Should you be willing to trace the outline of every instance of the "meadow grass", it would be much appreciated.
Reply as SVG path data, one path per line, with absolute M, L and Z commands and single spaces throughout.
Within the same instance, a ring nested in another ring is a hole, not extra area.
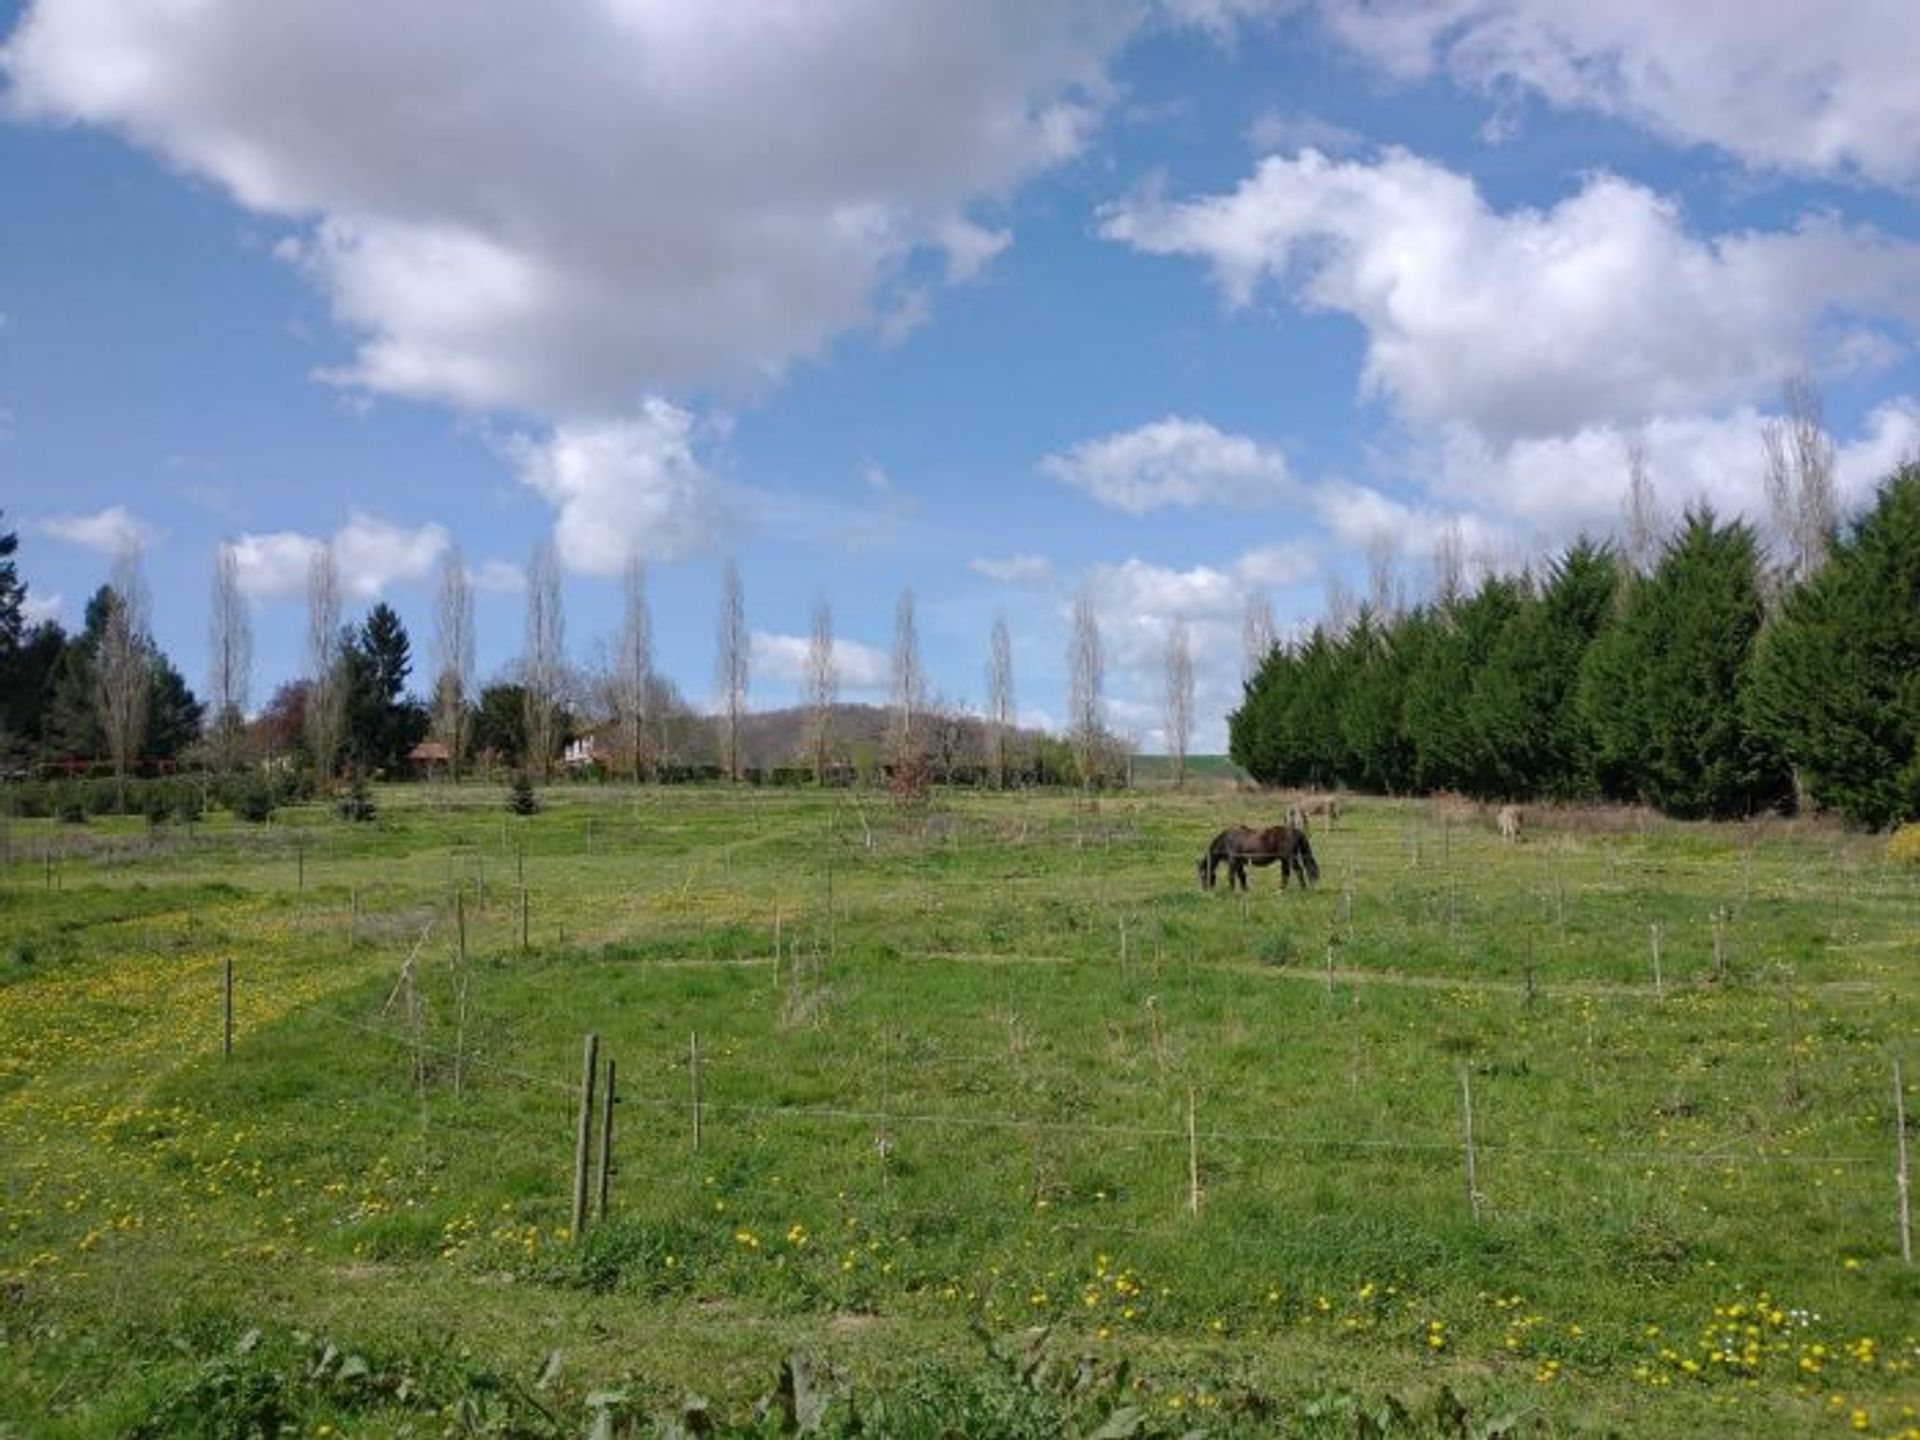
M 1806 824 L 1682 825 L 1636 816 L 1550 818 L 1503 846 L 1487 822 L 1421 803 L 1368 802 L 1316 839 L 1323 881 L 1305 894 L 1258 870 L 1250 897 L 1197 888 L 1193 859 L 1213 830 L 1275 804 L 1235 793 L 940 795 L 921 807 L 839 793 L 555 788 L 538 817 L 509 817 L 495 789 L 382 789 L 374 825 L 296 809 L 267 827 L 11 826 L 0 920 L 0 1435 L 241 1434 L 654 1433 L 696 1392 L 719 1424 L 779 1429 L 823 1393 L 827 1425 L 873 1433 L 1493 1433 L 1504 1423 L 1565 1433 L 1920 1434 L 1920 1275 L 1902 1260 L 1895 1216 L 1892 1061 L 1920 1072 L 1920 891 L 1877 839 Z M 586 1032 L 619 1067 L 610 1214 L 577 1240 L 567 1232 L 577 1084 Z M 237 972 L 235 1053 L 221 1055 L 221 968 Z M 811 1361 L 769 1411 L 753 1413 L 792 1353 Z M 1464 1127 L 1470 1090 L 1477 1194 L 1468 1193 Z M 695 1035 L 703 1106 L 694 1149 Z

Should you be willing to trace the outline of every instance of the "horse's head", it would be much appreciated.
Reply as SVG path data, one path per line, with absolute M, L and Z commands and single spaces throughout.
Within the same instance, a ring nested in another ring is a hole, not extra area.
M 1203 853 L 1199 858 L 1197 864 L 1198 878 L 1202 889 L 1213 889 L 1215 876 L 1213 861 L 1211 853 Z

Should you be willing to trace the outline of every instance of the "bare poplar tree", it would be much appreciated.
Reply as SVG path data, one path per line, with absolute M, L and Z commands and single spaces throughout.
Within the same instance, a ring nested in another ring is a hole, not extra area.
M 920 749 L 916 723 L 925 704 L 924 683 L 918 644 L 914 597 L 911 588 L 903 588 L 897 601 L 891 664 L 890 705 L 888 748 L 890 756 L 896 764 L 907 764 L 915 759 Z
M 1829 538 L 1837 521 L 1834 474 L 1836 454 L 1825 424 L 1823 397 L 1814 378 L 1803 372 L 1787 379 L 1782 390 L 1782 415 L 1766 422 L 1762 430 L 1765 490 L 1774 525 L 1784 552 L 1784 568 L 1789 585 L 1803 584 L 1817 573 L 1827 558 Z
M 1270 597 L 1264 589 L 1253 589 L 1247 594 L 1242 623 L 1243 668 L 1242 683 L 1251 682 L 1273 650 L 1276 639 L 1276 628 Z
M 1635 433 L 1624 442 L 1628 472 L 1628 486 L 1623 505 L 1621 560 L 1627 579 L 1651 574 L 1657 560 L 1663 526 L 1649 465 L 1648 450 L 1644 436 Z
M 838 675 L 833 646 L 833 614 L 830 602 L 823 596 L 816 600 L 813 610 L 807 666 L 808 714 L 806 745 L 817 783 L 825 785 L 827 777 L 827 764 L 832 743 L 833 712 L 838 699 Z
M 331 543 L 324 543 L 315 550 L 309 562 L 307 593 L 308 609 L 307 642 L 308 686 L 304 719 L 305 730 L 317 780 L 323 785 L 330 781 L 344 725 L 345 694 L 340 668 L 340 592 L 336 557 Z
M 461 549 L 454 545 L 442 558 L 437 610 L 434 722 L 435 734 L 448 753 L 450 777 L 457 781 L 467 741 L 467 718 L 475 661 L 474 605 Z
M 998 615 L 993 624 L 987 673 L 987 706 L 985 732 L 987 765 L 995 788 L 1005 787 L 1009 768 L 1009 755 L 1015 720 L 1014 673 L 1010 635 L 1004 615 Z
M 1367 553 L 1369 572 L 1368 606 L 1377 622 L 1390 620 L 1401 611 L 1403 597 L 1397 566 L 1397 549 L 1391 535 L 1377 532 L 1369 541 Z
M 234 770 L 244 758 L 246 734 L 245 713 L 249 698 L 252 652 L 251 616 L 239 583 L 238 557 L 233 546 L 223 543 L 217 549 L 210 620 L 209 708 L 208 745 L 216 769 Z
M 537 778 L 549 779 L 558 742 L 558 727 L 563 688 L 566 682 L 564 628 L 559 563 L 551 538 L 539 542 L 532 555 L 527 580 L 526 642 L 523 683 L 528 761 Z
M 1435 605 L 1443 610 L 1450 608 L 1461 598 L 1464 590 L 1465 564 L 1464 539 L 1458 518 L 1450 518 L 1443 526 L 1435 542 L 1432 560 L 1433 574 L 1432 594 Z
M 1068 702 L 1069 738 L 1084 785 L 1091 786 L 1104 740 L 1104 656 L 1091 584 L 1082 587 L 1074 603 L 1068 655 L 1069 691 Z
M 130 541 L 120 550 L 112 569 L 97 662 L 98 698 L 102 727 L 120 790 L 121 805 L 124 809 L 126 775 L 138 762 L 146 734 L 151 684 L 152 648 L 147 629 L 147 598 L 138 543 Z
M 1354 624 L 1358 607 L 1353 591 L 1344 578 L 1337 573 L 1329 576 L 1326 586 L 1325 613 L 1325 629 L 1330 638 L 1344 637 Z
M 747 710 L 749 675 L 749 639 L 746 628 L 742 582 L 737 564 L 729 558 L 723 570 L 718 635 L 716 685 L 718 696 L 719 745 L 722 763 L 730 779 L 738 783 L 744 776 L 742 747 L 744 721 Z
M 1175 788 L 1183 790 L 1194 697 L 1194 679 L 1189 631 L 1185 617 L 1177 617 L 1169 630 L 1166 651 L 1165 733 L 1168 753 L 1171 760 Z
M 636 784 L 642 777 L 648 731 L 648 703 L 651 691 L 652 657 L 652 635 L 644 559 L 637 550 L 629 552 L 624 572 L 623 621 L 619 657 L 616 667 L 614 694 L 616 715 L 624 756 Z

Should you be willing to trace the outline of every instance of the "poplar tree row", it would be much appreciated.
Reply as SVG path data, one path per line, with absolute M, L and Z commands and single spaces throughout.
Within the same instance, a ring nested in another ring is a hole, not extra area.
M 1261 782 L 1404 793 L 1456 791 L 1487 799 L 1598 798 L 1645 802 L 1678 817 L 1729 817 L 1789 806 L 1800 796 L 1864 825 L 1883 826 L 1920 815 L 1920 466 L 1907 465 L 1884 482 L 1870 511 L 1844 532 L 1827 532 L 1824 566 L 1768 567 L 1754 530 L 1703 508 L 1690 513 L 1645 572 L 1622 563 L 1611 547 L 1580 539 L 1537 576 L 1487 576 L 1475 590 L 1392 615 L 1365 610 L 1344 630 L 1318 626 L 1304 640 L 1271 648 L 1229 720 L 1231 756 Z

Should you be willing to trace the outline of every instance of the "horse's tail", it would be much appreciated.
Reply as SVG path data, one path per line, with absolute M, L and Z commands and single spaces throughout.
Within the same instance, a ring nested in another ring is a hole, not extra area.
M 1320 871 L 1309 840 L 1305 832 L 1300 832 L 1298 839 L 1298 852 L 1306 877 L 1315 882 L 1319 881 Z

